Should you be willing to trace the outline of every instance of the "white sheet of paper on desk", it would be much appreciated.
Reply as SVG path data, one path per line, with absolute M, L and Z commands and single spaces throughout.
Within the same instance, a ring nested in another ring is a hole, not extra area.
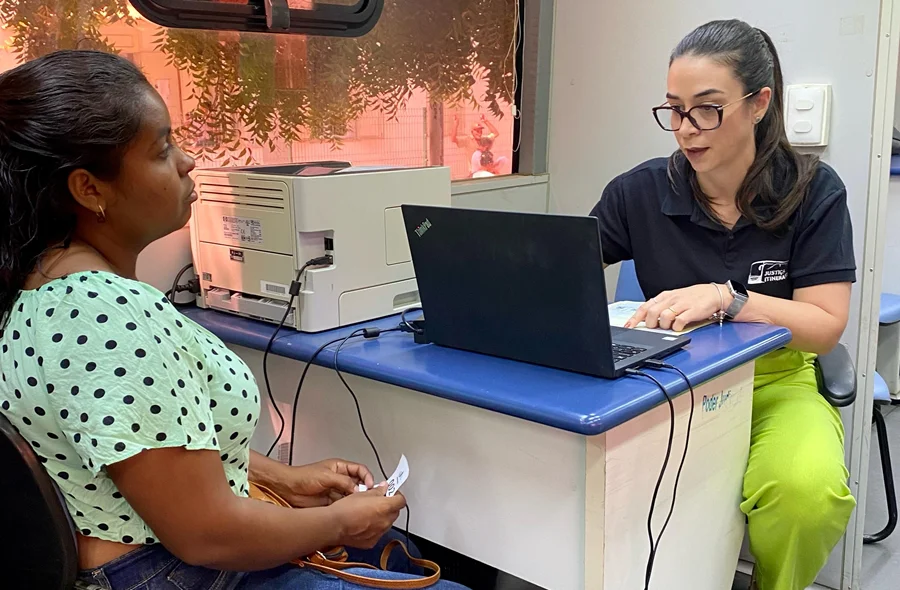
M 643 302 L 623 301 L 612 303 L 608 305 L 608 310 L 610 321 L 610 325 L 614 327 L 624 327 L 625 323 L 634 315 Z M 643 322 L 636 326 L 637 329 L 670 335 L 682 335 L 709 324 L 711 320 L 690 325 L 680 332 L 676 332 L 669 330 L 647 328 Z
M 402 455 L 399 463 L 393 474 L 391 476 L 387 481 L 387 488 L 386 497 L 393 497 L 407 479 L 409 474 L 409 468 L 406 456 Z

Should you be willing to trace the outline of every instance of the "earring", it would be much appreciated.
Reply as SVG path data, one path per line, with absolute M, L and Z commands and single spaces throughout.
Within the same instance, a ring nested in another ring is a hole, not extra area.
M 96 213 L 98 223 L 103 223 L 106 221 L 106 217 L 105 212 L 102 206 L 103 205 L 98 205 L 100 211 Z
M 761 117 L 759 116 L 758 115 L 755 119 L 755 123 L 757 124 L 761 121 Z

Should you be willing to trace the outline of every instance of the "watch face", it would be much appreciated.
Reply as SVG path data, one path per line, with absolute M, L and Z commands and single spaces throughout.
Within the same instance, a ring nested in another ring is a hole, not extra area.
M 746 297 L 748 296 L 748 292 L 745 286 L 737 281 L 729 281 L 729 283 L 734 292 L 743 296 Z

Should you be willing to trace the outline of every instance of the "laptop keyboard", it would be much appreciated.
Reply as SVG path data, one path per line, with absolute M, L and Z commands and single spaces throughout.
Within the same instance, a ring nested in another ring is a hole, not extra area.
M 636 347 L 613 343 L 612 346 L 612 352 L 615 365 L 629 358 L 641 354 L 647 350 L 644 348 Z

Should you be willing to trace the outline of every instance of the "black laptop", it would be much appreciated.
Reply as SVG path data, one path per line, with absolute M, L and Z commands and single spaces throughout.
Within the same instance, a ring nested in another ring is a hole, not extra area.
M 594 217 L 490 211 L 410 205 L 401 206 L 425 318 L 426 339 L 436 344 L 608 378 L 617 378 L 646 359 L 661 358 L 687 345 L 688 337 L 610 327 L 598 222 Z

